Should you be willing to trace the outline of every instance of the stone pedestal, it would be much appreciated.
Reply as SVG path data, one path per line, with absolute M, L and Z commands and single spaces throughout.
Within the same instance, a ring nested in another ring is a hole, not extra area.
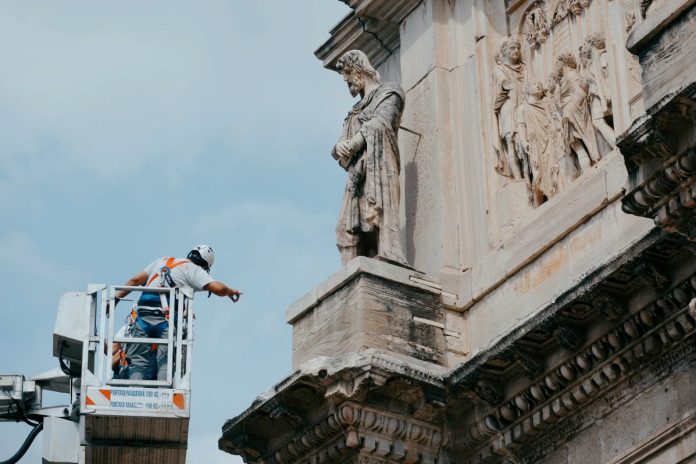
M 293 368 L 297 369 L 308 360 L 322 356 L 333 357 L 375 349 L 435 364 L 444 364 L 445 337 L 444 315 L 441 306 L 438 285 L 430 282 L 419 272 L 370 258 L 358 257 L 289 307 L 286 320 L 293 326 Z

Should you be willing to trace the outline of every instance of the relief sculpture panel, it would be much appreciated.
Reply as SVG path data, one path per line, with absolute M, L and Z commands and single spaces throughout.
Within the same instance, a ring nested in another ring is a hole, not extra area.
M 522 14 L 517 16 L 518 25 L 509 36 L 504 38 L 496 51 L 492 73 L 491 128 L 497 173 L 511 181 L 524 181 L 530 206 L 536 208 L 566 188 L 615 149 L 615 133 L 613 125 L 612 94 L 610 79 L 612 71 L 603 28 L 589 22 L 588 13 L 598 3 L 600 9 L 605 2 L 585 0 L 530 1 Z

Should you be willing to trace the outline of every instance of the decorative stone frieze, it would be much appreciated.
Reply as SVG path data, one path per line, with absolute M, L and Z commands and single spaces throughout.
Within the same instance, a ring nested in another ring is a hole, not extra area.
M 588 0 L 553 0 L 522 3 L 524 12 L 515 16 L 514 21 L 519 21 L 519 28 L 512 27 L 510 37 L 504 39 L 496 53 L 492 74 L 492 89 L 491 110 L 493 147 L 497 157 L 496 171 L 512 181 L 524 181 L 531 206 L 537 207 L 561 191 L 614 150 L 616 143 L 614 135 L 610 61 L 604 31 L 585 25 L 590 20 L 586 17 L 592 3 Z M 527 40 L 516 39 L 523 35 Z

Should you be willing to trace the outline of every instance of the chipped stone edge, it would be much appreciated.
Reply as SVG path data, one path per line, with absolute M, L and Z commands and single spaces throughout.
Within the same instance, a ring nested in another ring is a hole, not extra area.
M 626 46 L 631 53 L 636 54 L 649 43 L 652 39 L 673 22 L 680 15 L 696 3 L 696 0 L 669 0 L 669 1 L 639 24 L 635 28 L 629 35 Z
M 430 278 L 418 271 L 399 266 L 375 259 L 364 257 L 357 257 L 332 275 L 326 280 L 288 306 L 286 313 L 286 322 L 291 324 L 330 295 L 347 284 L 351 280 L 360 274 L 368 274 L 397 283 L 415 288 L 437 295 L 441 295 L 441 287 L 435 283 L 435 279 Z
M 361 369 L 365 370 L 374 369 L 385 371 L 390 374 L 404 375 L 425 383 L 441 388 L 445 388 L 445 377 L 448 371 L 445 367 L 411 358 L 401 357 L 395 354 L 375 349 L 369 349 L 359 353 L 353 353 L 335 357 L 320 357 L 314 358 L 301 365 L 297 370 L 279 382 L 273 387 L 257 396 L 252 405 L 239 415 L 225 422 L 222 428 L 223 434 L 250 416 L 264 404 L 299 380 L 304 377 L 331 377 L 343 371 L 351 369 Z

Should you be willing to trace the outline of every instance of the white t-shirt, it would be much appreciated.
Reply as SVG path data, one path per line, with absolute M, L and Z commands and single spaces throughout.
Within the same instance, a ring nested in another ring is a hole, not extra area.
M 194 291 L 203 291 L 204 287 L 215 280 L 201 267 L 183 258 L 178 258 L 173 262 L 187 261 L 170 269 L 170 274 L 175 286 L 180 287 L 188 286 L 194 289 Z M 154 287 L 168 287 L 167 282 L 161 282 L 159 275 L 161 268 L 166 265 L 168 258 L 161 258 L 150 263 L 144 270 L 148 277 L 148 282 L 153 281 L 146 286 Z M 158 276 L 152 280 L 154 275 Z

